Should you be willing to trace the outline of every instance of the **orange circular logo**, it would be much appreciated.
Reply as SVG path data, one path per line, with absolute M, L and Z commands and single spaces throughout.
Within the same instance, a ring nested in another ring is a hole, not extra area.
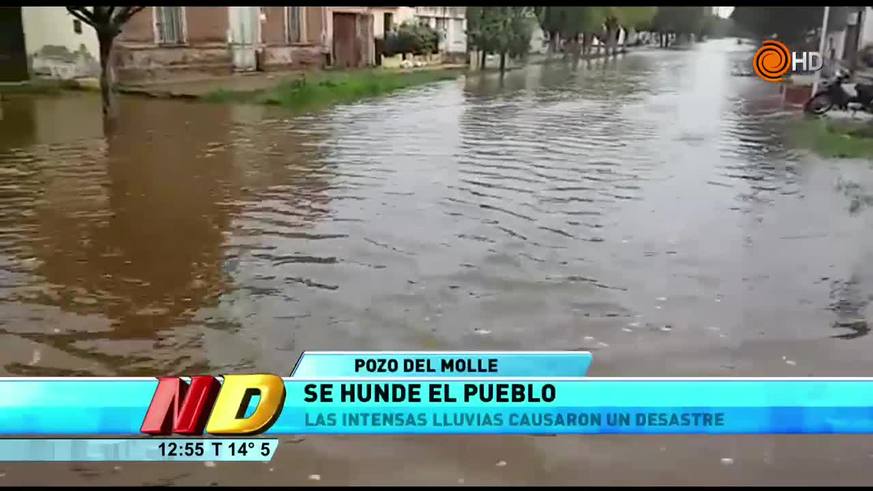
M 791 54 L 786 45 L 779 41 L 771 40 L 766 40 L 755 54 L 753 60 L 753 67 L 756 74 L 765 81 L 772 82 L 779 82 L 783 80 L 783 76 L 789 71 L 790 67 Z

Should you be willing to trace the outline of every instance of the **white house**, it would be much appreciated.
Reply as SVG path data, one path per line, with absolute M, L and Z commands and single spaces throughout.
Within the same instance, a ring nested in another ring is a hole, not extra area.
M 375 38 L 384 39 L 384 35 L 392 30 L 397 26 L 406 23 L 411 23 L 415 21 L 415 7 L 371 7 L 370 10 L 372 11 L 374 20 L 374 28 Z
M 545 54 L 548 50 L 548 44 L 545 33 L 538 23 L 536 23 L 532 30 L 529 52 L 535 54 Z
M 69 79 L 94 77 L 99 74 L 99 53 L 96 35 L 91 27 L 83 24 L 68 13 L 65 7 L 7 7 L 0 10 L 0 81 L 19 81 L 34 77 L 43 78 Z
M 439 47 L 440 51 L 450 58 L 464 60 L 466 56 L 467 47 L 466 22 L 466 7 L 415 7 L 415 18 L 420 22 L 425 23 L 438 30 L 442 35 Z
M 853 63 L 859 50 L 866 45 L 873 44 L 873 7 L 830 7 L 828 29 L 825 38 L 825 43 L 823 56 L 827 69 L 831 69 L 838 64 L 849 66 Z
M 96 35 L 92 27 L 83 23 L 69 14 L 65 7 L 22 7 L 21 11 L 24 36 L 30 76 L 60 79 L 69 79 L 95 77 L 99 75 L 99 47 Z

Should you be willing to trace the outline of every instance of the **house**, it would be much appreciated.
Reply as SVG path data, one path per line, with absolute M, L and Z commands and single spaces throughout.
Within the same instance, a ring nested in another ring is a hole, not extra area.
M 466 7 L 415 7 L 415 17 L 418 21 L 429 25 L 441 33 L 441 38 L 439 46 L 439 51 L 444 54 L 445 61 L 465 62 L 467 53 L 466 16 Z
M 865 46 L 873 43 L 873 7 L 830 7 L 829 10 L 827 30 L 825 40 L 823 57 L 825 62 L 825 71 L 831 73 L 836 66 L 840 65 L 850 67 L 855 63 L 858 51 Z
M 65 79 L 90 78 L 99 76 L 99 54 L 97 38 L 93 30 L 68 14 L 65 7 L 0 7 L 0 82 L 14 82 L 27 80 L 33 77 Z
M 113 64 L 118 81 L 220 75 L 243 71 L 314 68 L 329 66 L 349 68 L 373 65 L 375 56 L 373 18 L 369 7 L 248 7 L 196 7 L 171 6 L 167 7 L 147 7 L 132 17 L 124 26 L 114 45 Z M 65 7 L 2 7 L 0 11 L 0 81 L 17 81 L 35 77 L 61 78 L 96 77 L 99 73 L 99 53 L 95 30 L 67 13 Z
M 316 9 L 323 9 L 328 19 L 326 30 L 326 43 L 331 53 L 330 65 L 345 68 L 371 66 L 375 64 L 374 24 L 373 17 L 369 7 L 308 7 Z
M 533 54 L 546 54 L 548 51 L 548 39 L 546 34 L 538 23 L 533 26 L 530 43 L 529 52 Z
M 308 68 L 318 68 L 326 66 L 359 67 L 373 64 L 374 56 L 372 17 L 366 7 L 249 7 L 147 7 L 128 22 L 116 42 L 116 70 L 120 80 L 203 74 L 224 74 L 236 71 L 245 71 Z
M 377 39 L 384 39 L 385 35 L 393 30 L 399 25 L 406 23 L 411 23 L 416 21 L 415 13 L 416 7 L 371 7 L 370 9 L 374 19 L 374 34 Z
M 414 24 L 421 23 L 426 24 L 435 29 L 441 34 L 438 49 L 440 55 L 432 59 L 451 62 L 465 62 L 467 53 L 466 37 L 466 7 L 370 7 L 370 11 L 374 21 L 374 31 L 376 42 L 380 46 L 386 35 L 400 25 L 406 23 Z M 391 66 L 399 64 L 402 57 L 398 55 L 392 59 L 382 60 L 380 56 L 376 63 Z

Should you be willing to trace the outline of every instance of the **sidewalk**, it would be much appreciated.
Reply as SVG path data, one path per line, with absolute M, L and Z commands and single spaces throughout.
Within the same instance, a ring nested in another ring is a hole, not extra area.
M 119 84 L 117 89 L 120 93 L 142 95 L 153 97 L 176 98 L 198 98 L 215 91 L 220 90 L 240 91 L 244 92 L 268 89 L 284 81 L 299 79 L 308 73 L 318 73 L 316 72 L 294 71 L 286 72 L 264 72 L 238 73 L 225 76 L 214 76 L 206 78 L 178 79 L 126 84 Z
M 249 92 L 269 89 L 283 82 L 295 80 L 305 77 L 334 71 L 333 70 L 309 70 L 239 73 L 222 76 L 203 77 L 192 79 L 176 79 L 165 81 L 160 81 L 125 84 L 119 84 L 118 91 L 127 94 L 133 94 L 167 98 L 199 98 L 218 90 L 223 90 L 237 92 Z M 467 65 L 451 64 L 442 64 L 407 69 L 399 68 L 382 68 L 376 67 L 371 69 L 397 72 L 431 70 L 446 70 L 463 68 Z

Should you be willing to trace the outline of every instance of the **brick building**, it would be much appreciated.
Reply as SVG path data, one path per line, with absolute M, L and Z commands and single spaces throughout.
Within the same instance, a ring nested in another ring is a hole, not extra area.
M 148 7 L 130 19 L 116 42 L 115 65 L 119 81 L 225 74 L 235 71 L 317 68 L 326 66 L 359 67 L 373 64 L 374 56 L 372 16 L 366 7 Z

